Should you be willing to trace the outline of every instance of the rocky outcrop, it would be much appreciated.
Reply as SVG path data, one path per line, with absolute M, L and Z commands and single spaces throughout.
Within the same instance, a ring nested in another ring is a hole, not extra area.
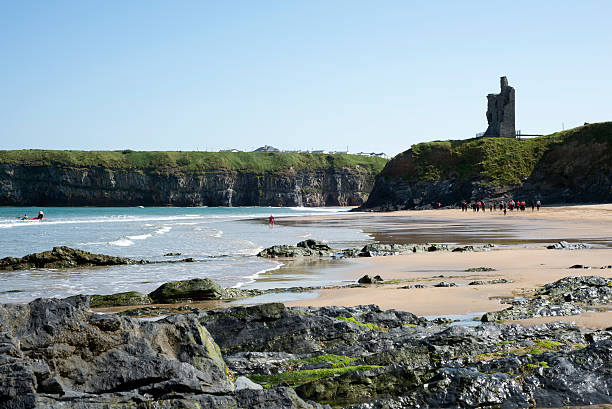
M 375 174 L 373 170 L 364 166 L 296 170 L 291 168 L 280 171 L 257 173 L 236 170 L 220 169 L 201 172 L 174 171 L 152 168 L 131 170 L 102 167 L 51 165 L 43 166 L 0 163 L 0 206 L 132 206 L 137 205 L 154 206 L 351 206 L 364 204 L 373 185 Z
M 226 290 L 213 280 L 207 278 L 201 279 L 195 279 L 169 282 L 162 285 L 148 295 L 155 303 L 170 303 L 182 301 L 201 300 L 217 300 L 229 298 Z
M 0 260 L 0 270 L 16 270 L 38 268 L 70 268 L 81 267 L 104 266 L 134 264 L 144 264 L 148 262 L 141 260 L 135 260 L 127 258 L 96 254 L 64 246 L 60 246 L 44 252 L 30 254 L 21 258 L 7 257 Z
M 553 283 L 547 284 L 541 289 L 537 291 L 534 297 L 512 301 L 512 306 L 503 310 L 484 314 L 481 319 L 484 322 L 492 322 L 502 320 L 514 320 L 545 316 L 563 316 L 576 315 L 584 313 L 584 307 L 590 305 L 604 305 L 612 302 L 612 280 L 604 277 L 596 276 L 570 276 L 561 279 Z
M 260 257 L 269 258 L 285 258 L 308 257 L 330 257 L 333 253 L 333 249 L 327 244 L 323 242 L 311 239 L 299 242 L 296 246 L 288 245 L 276 245 L 265 249 L 256 254 Z
M 569 243 L 565 241 L 560 241 L 560 242 L 552 244 L 547 246 L 547 249 L 551 249 L 572 250 L 576 250 L 585 249 L 590 247 L 590 245 L 582 243 Z
M 449 327 L 443 322 L 431 322 L 393 310 L 383 311 L 375 306 L 307 308 L 285 308 L 280 303 L 201 313 L 199 319 L 217 341 L 232 371 L 268 385 L 286 382 L 293 385 L 298 395 L 304 399 L 329 402 L 336 407 L 365 408 L 428 408 L 461 407 L 471 408 L 493 406 L 514 408 L 587 404 L 612 402 L 609 367 L 612 363 L 612 333 L 604 331 L 582 333 L 573 323 L 553 323 L 531 327 L 491 324 L 478 327 Z
M 486 115 L 488 123 L 488 127 L 483 137 L 496 137 L 515 138 L 515 92 L 514 88 L 508 85 L 508 81 L 506 77 L 500 77 L 500 86 L 501 90 L 499 94 L 491 94 L 487 95 L 487 99 L 488 103 Z
M 275 258 L 323 257 L 330 257 L 330 256 L 351 258 L 352 257 L 373 257 L 398 255 L 414 253 L 442 251 L 463 252 L 472 252 L 487 251 L 494 247 L 494 244 L 458 246 L 450 246 L 446 244 L 435 243 L 431 244 L 427 243 L 414 245 L 410 244 L 392 244 L 370 243 L 360 249 L 351 249 L 335 250 L 328 246 L 326 243 L 310 239 L 305 241 L 299 242 L 296 246 L 290 245 L 276 245 L 265 249 L 258 253 L 258 257 Z
M 276 388 L 263 391 L 242 387 L 237 391 L 219 349 L 208 332 L 193 315 L 176 315 L 154 322 L 141 321 L 109 315 L 99 315 L 88 312 L 87 297 L 75 297 L 67 300 L 39 299 L 27 305 L 0 305 L 0 407 L 5 408 L 143 408 L 211 407 L 225 409 L 240 407 L 268 409 L 294 408 L 313 409 L 323 406 L 306 404 L 289 388 Z
M 65 300 L 39 299 L 25 305 L 0 304 L 0 407 L 9 409 L 52 408 L 158 408 L 331 409 L 312 400 L 329 403 L 335 407 L 370 408 L 401 408 L 490 407 L 517 408 L 611 403 L 612 332 L 608 331 L 582 331 L 571 323 L 552 323 L 529 327 L 493 324 L 471 327 L 448 326 L 448 320 L 428 321 L 406 312 L 383 310 L 375 306 L 306 308 L 286 308 L 280 303 L 174 315 L 153 322 L 88 312 L 88 297 L 73 297 Z
M 544 205 L 556 203 L 608 203 L 612 201 L 612 122 L 587 125 L 567 131 L 533 139 L 495 138 L 483 138 L 425 143 L 419 144 L 393 158 L 376 178 L 371 194 L 360 210 L 394 210 L 432 207 L 440 203 L 444 206 L 458 206 L 464 201 L 470 202 L 514 199 L 527 201 L 541 200 Z

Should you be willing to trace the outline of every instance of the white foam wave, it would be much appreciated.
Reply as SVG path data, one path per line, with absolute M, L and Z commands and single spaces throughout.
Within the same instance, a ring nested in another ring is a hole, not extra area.
M 120 239 L 113 241 L 107 243 L 111 245 L 125 247 L 134 245 L 134 242 L 126 238 L 120 238 Z
M 318 208 L 310 207 L 290 207 L 291 210 L 309 213 L 321 212 L 324 213 L 341 213 L 350 211 L 351 208 L 335 207 L 331 208 L 327 207 L 316 207 Z
M 126 237 L 131 240 L 144 240 L 153 236 L 150 234 L 142 234 L 144 235 L 126 236 Z
M 10 228 L 36 225 L 40 226 L 66 224 L 81 224 L 104 223 L 115 223 L 138 222 L 158 222 L 160 221 L 191 220 L 195 218 L 200 219 L 205 219 L 205 217 L 201 215 L 187 215 L 165 216 L 151 216 L 147 217 L 139 216 L 125 216 L 100 217 L 87 219 L 69 219 L 57 220 L 49 219 L 41 221 L 36 220 L 36 223 L 30 222 L 8 222 L 0 223 L 0 228 Z
M 239 288 L 245 285 L 255 282 L 255 281 L 259 276 L 260 275 L 270 271 L 273 271 L 281 268 L 284 264 L 279 262 L 276 262 L 277 265 L 273 267 L 267 269 L 261 270 L 251 275 L 244 277 L 250 281 L 240 282 L 239 282 L 230 288 Z
M 168 232 L 172 229 L 170 226 L 163 226 L 155 231 L 156 234 L 160 235 L 164 234 Z

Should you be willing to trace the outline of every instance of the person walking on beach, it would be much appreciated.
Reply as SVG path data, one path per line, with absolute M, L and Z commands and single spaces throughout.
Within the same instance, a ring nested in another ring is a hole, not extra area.
M 271 214 L 269 217 L 269 226 L 272 227 L 274 226 L 275 221 L 273 216 Z
M 542 201 L 538 200 L 537 199 L 536 206 L 538 212 L 541 206 L 541 202 Z

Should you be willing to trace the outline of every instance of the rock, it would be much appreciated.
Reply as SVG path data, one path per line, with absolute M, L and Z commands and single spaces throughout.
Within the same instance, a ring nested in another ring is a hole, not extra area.
M 582 314 L 584 310 L 572 304 L 568 303 L 552 304 L 544 299 L 536 299 L 530 301 L 524 305 L 514 305 L 504 310 L 493 312 L 489 312 L 483 315 L 481 319 L 482 322 L 494 322 L 499 321 L 524 319 L 536 317 L 555 316 L 566 316 Z
M 362 276 L 358 281 L 359 284 L 368 284 L 379 283 L 385 281 L 379 276 L 381 275 L 377 275 L 373 278 L 366 274 L 367 275 Z
M 486 115 L 488 123 L 488 127 L 483 137 L 495 137 L 516 138 L 515 131 L 515 92 L 514 88 L 508 85 L 508 81 L 506 77 L 500 77 L 500 84 L 501 92 L 498 94 L 491 94 L 487 95 L 488 105 Z
M 174 281 L 165 283 L 149 294 L 152 301 L 156 303 L 172 303 L 181 301 L 212 300 L 219 300 L 228 298 L 227 291 L 214 281 L 208 278 L 202 279 L 196 278 L 191 280 L 181 281 Z
M 414 252 L 414 246 L 409 245 L 389 244 L 371 243 L 364 246 L 359 253 L 359 257 L 367 257 L 384 256 L 402 254 Z
M 373 282 L 372 278 L 368 275 L 365 275 L 358 279 L 358 283 L 363 284 L 372 284 Z
M 467 284 L 470 285 L 482 285 L 497 284 L 510 283 L 513 281 L 503 278 L 498 278 L 500 279 L 484 280 L 476 280 L 469 283 Z
M 179 256 L 183 254 L 179 252 L 178 252 L 171 252 L 164 254 L 164 257 L 166 257 Z
M 93 308 L 105 307 L 120 306 L 145 305 L 152 302 L 151 298 L 147 295 L 132 291 L 129 292 L 117 293 L 109 295 L 90 295 L 90 307 Z
M 263 386 L 259 384 L 252 382 L 251 380 L 244 376 L 239 376 L 234 382 L 235 386 L 235 390 L 238 391 L 245 389 L 258 390 L 263 390 Z
M 572 250 L 585 249 L 590 247 L 589 245 L 582 243 L 569 243 L 565 241 L 560 241 L 560 242 L 547 246 L 547 249 L 561 249 Z
M 457 284 L 453 282 L 445 282 L 443 281 L 439 283 L 434 285 L 434 287 L 453 287 L 457 286 Z
M 109 315 L 100 315 L 88 312 L 89 305 L 87 297 L 74 297 L 66 300 L 38 299 L 26 305 L 8 304 L 0 305 L 0 332 L 11 344 L 13 349 L 0 348 L 0 401 L 11 407 L 42 407 L 36 403 L 42 393 L 61 402 L 63 395 L 70 396 L 73 407 L 78 407 L 79 397 L 97 396 L 99 401 L 113 402 L 111 398 L 117 391 L 131 392 L 134 397 L 145 391 L 155 398 L 174 391 L 188 392 L 196 394 L 213 393 L 218 394 L 231 393 L 233 386 L 226 374 L 226 367 L 219 350 L 206 329 L 199 324 L 194 315 L 178 315 L 154 322 L 145 322 Z M 48 407 L 59 407 L 50 403 Z M 7 365 L 7 357 L 12 363 Z
M 225 310 L 202 312 L 199 317 L 201 323 L 209 330 L 224 353 L 233 354 L 240 352 L 282 352 L 296 354 L 314 354 L 322 352 L 353 356 L 366 347 L 358 342 L 362 337 L 369 338 L 375 336 L 374 331 L 364 326 L 350 324 L 337 317 L 351 317 L 362 323 L 370 323 L 385 329 L 402 328 L 405 324 L 424 325 L 427 321 L 410 313 L 392 310 L 384 311 L 375 306 L 341 307 L 296 307 L 288 308 L 279 303 L 258 305 L 249 307 L 238 307 Z
M 561 279 L 553 283 L 546 284 L 543 289 L 538 292 L 538 294 L 547 296 L 551 302 L 577 302 L 587 304 L 606 304 L 612 301 L 612 279 L 599 276 L 569 276 Z
M 496 269 L 495 268 L 485 267 L 472 267 L 474 268 L 469 268 L 463 271 L 468 272 L 483 272 L 496 271 Z
M 305 248 L 314 250 L 325 251 L 331 251 L 332 249 L 327 243 L 320 241 L 312 239 L 308 239 L 297 243 L 297 247 Z
M 326 243 L 319 241 L 310 239 L 298 243 L 296 246 L 284 245 L 278 245 L 267 248 L 258 253 L 258 257 L 275 258 L 287 258 L 310 257 L 316 256 L 321 257 L 329 257 L 333 255 L 334 251 Z
M 589 269 L 592 268 L 584 265 L 579 264 L 576 264 L 571 266 L 570 265 L 569 269 Z
M 444 244 L 433 244 L 426 248 L 428 252 L 441 251 L 448 251 L 449 249 L 448 245 Z
M 64 246 L 58 246 L 49 251 L 38 253 L 29 254 L 21 258 L 7 257 L 0 260 L 0 270 L 17 270 L 37 268 L 69 268 L 99 266 L 121 265 L 130 264 L 146 264 L 147 262 L 143 260 L 133 260 L 128 258 L 111 256 L 99 254 L 95 254 Z

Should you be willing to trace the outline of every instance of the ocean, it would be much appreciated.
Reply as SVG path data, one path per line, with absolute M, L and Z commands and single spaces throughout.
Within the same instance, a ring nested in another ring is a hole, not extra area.
M 45 251 L 57 246 L 67 246 L 91 252 L 153 261 L 176 260 L 189 257 L 196 260 L 192 263 L 170 263 L 71 269 L 70 270 L 48 269 L 0 272 L 0 302 L 27 302 L 40 297 L 65 297 L 77 294 L 108 294 L 126 291 L 150 292 L 165 282 L 195 278 L 212 278 L 225 287 L 250 287 L 259 275 L 280 268 L 282 263 L 255 256 L 262 248 L 277 244 L 294 244 L 308 238 L 328 241 L 333 248 L 358 247 L 372 239 L 360 229 L 348 226 L 328 226 L 313 224 L 303 227 L 276 224 L 271 228 L 266 221 L 270 215 L 279 218 L 347 212 L 347 208 L 282 208 L 260 207 L 141 208 L 137 207 L 115 208 L 71 207 L 45 208 L 2 207 L 0 211 L 0 258 L 9 256 L 20 257 L 30 253 Z M 25 214 L 34 218 L 43 209 L 46 218 L 42 221 L 22 221 L 17 218 Z M 181 253 L 180 256 L 165 257 L 166 253 Z M 336 284 L 329 281 L 324 284 Z

